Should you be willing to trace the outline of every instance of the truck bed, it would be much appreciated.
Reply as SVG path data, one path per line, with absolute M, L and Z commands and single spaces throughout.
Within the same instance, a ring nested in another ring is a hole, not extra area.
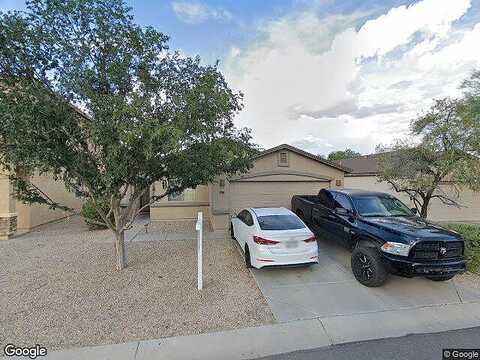
M 318 195 L 295 195 L 294 197 L 303 201 L 310 202 L 316 204 L 320 203 L 319 202 L 319 198 Z

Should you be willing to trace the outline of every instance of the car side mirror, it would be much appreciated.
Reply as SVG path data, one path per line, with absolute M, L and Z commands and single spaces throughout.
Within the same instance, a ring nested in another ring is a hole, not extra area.
M 417 208 L 412 208 L 409 210 L 411 210 L 413 214 L 417 215 L 418 213 L 418 212 Z
M 340 208 L 335 208 L 335 213 L 342 216 L 347 216 L 351 215 L 351 212 L 348 210 L 344 208 L 342 208 L 338 207 Z

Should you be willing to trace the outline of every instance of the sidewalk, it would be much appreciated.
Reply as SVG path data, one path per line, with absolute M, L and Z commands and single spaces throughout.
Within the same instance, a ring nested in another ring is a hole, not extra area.
M 480 302 L 466 302 L 468 303 L 429 306 L 423 307 L 317 318 L 318 319 L 301 320 L 272 325 L 198 335 L 174 337 L 121 344 L 91 347 L 52 352 L 44 359 L 55 360 L 59 359 L 80 360 L 144 360 L 148 359 L 183 360 L 220 360 L 253 359 L 259 357 L 350 342 L 390 337 L 396 337 L 416 333 L 429 333 L 480 326 Z

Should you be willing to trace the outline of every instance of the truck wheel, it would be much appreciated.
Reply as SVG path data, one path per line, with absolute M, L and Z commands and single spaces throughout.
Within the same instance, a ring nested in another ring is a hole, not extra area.
M 251 268 L 253 267 L 251 263 L 251 259 L 249 249 L 247 245 L 245 245 L 245 254 L 244 252 L 245 258 L 245 263 L 247 268 Z
M 440 282 L 441 281 L 446 281 L 452 279 L 455 275 L 456 274 L 452 274 L 443 276 L 435 277 L 427 277 L 427 279 L 434 281 Z
M 368 287 L 378 287 L 384 284 L 387 278 L 387 274 L 380 255 L 377 249 L 372 247 L 358 247 L 354 249 L 351 258 L 351 265 L 354 276 L 360 283 Z

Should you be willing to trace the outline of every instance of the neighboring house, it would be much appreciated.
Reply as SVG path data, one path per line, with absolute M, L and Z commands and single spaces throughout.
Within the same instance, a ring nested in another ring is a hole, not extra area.
M 43 224 L 63 218 L 70 214 L 61 210 L 51 210 L 47 207 L 42 205 L 27 205 L 14 199 L 12 187 L 8 177 L 5 173 L 0 173 L 0 240 L 7 239 L 16 233 L 22 233 L 30 231 L 37 226 Z M 71 208 L 79 210 L 82 204 L 82 200 L 78 198 L 73 194 L 66 191 L 63 183 L 58 181 L 54 181 L 52 177 L 36 175 L 32 177 L 31 181 L 48 194 L 53 199 L 58 202 Z
M 415 207 L 413 203 L 407 195 L 402 193 L 397 193 L 387 182 L 378 182 L 378 162 L 379 154 L 372 154 L 353 159 L 341 160 L 337 161 L 338 164 L 350 168 L 352 173 L 346 174 L 345 181 L 345 187 L 387 192 L 399 198 L 411 207 Z M 472 191 L 468 189 L 460 189 L 457 200 L 461 207 L 447 206 L 437 199 L 433 199 L 429 205 L 428 218 L 435 221 L 480 222 L 480 193 Z M 441 190 L 453 197 L 457 195 L 452 184 L 445 182 L 441 186 Z
M 331 187 L 342 187 L 344 183 L 344 175 L 350 170 L 343 166 L 327 160 L 289 145 L 284 144 L 262 152 L 254 158 L 253 168 L 247 173 L 239 176 L 229 177 L 222 176 L 211 184 L 187 190 L 183 193 L 165 198 L 151 206 L 150 211 L 151 220 L 178 220 L 195 219 L 198 211 L 203 211 L 214 229 L 227 229 L 229 222 L 229 216 L 246 207 L 276 207 L 283 206 L 289 208 L 292 196 L 298 194 L 317 194 L 320 189 Z M 157 183 L 157 190 L 161 191 L 161 184 Z
M 150 217 L 152 221 L 192 220 L 196 218 L 198 211 L 203 211 L 205 219 L 209 220 L 214 229 L 227 229 L 231 215 L 246 207 L 276 207 L 283 206 L 289 208 L 292 196 L 298 194 L 317 194 L 321 188 L 343 187 L 345 174 L 349 170 L 345 167 L 289 145 L 284 144 L 262 152 L 254 158 L 253 167 L 248 173 L 232 177 L 220 176 L 213 183 L 186 190 L 182 193 L 168 196 L 150 206 Z M 29 206 L 15 200 L 12 195 L 12 189 L 7 176 L 0 174 L 0 238 L 8 238 L 16 232 L 21 233 L 29 231 L 36 226 L 65 217 L 69 214 L 59 210 L 53 211 L 44 206 L 38 205 Z M 35 176 L 32 180 L 54 200 L 75 209 L 80 209 L 82 201 L 66 191 L 62 183 L 45 176 Z M 157 194 L 161 192 L 161 181 L 155 185 Z

